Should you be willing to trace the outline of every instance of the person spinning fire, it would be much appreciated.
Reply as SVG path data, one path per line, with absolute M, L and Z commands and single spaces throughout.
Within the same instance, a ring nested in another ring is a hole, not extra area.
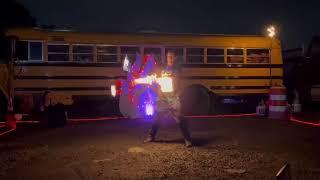
M 185 143 L 186 147 L 192 147 L 191 138 L 187 121 L 182 114 L 180 106 L 180 102 L 178 93 L 179 87 L 178 88 L 179 82 L 178 74 L 179 72 L 179 67 L 178 69 L 175 62 L 175 56 L 173 52 L 167 52 L 167 62 L 166 66 L 160 66 L 160 70 L 163 76 L 171 76 L 173 80 L 174 87 L 172 92 L 161 92 L 159 89 L 157 100 L 157 106 L 155 118 L 153 120 L 152 124 L 151 129 L 148 136 L 144 141 L 144 143 L 153 142 L 155 141 L 156 134 L 160 126 L 162 120 L 166 118 L 171 118 L 175 120 L 183 136 Z

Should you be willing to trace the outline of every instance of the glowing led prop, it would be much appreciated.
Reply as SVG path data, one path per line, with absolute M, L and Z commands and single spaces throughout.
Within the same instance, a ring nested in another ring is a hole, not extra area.
M 126 54 L 124 61 L 123 62 L 123 71 L 127 71 L 128 73 L 129 69 L 129 65 L 130 63 L 128 58 Z
M 162 92 L 173 92 L 173 82 L 171 77 L 167 76 L 167 74 L 162 74 L 162 77 L 157 78 L 156 75 L 147 76 L 144 78 L 139 78 L 135 80 L 135 83 L 138 84 L 146 84 L 150 85 L 154 82 L 158 83 Z
M 148 116 L 152 116 L 154 113 L 154 106 L 151 104 L 146 104 L 145 109 L 145 114 Z
M 116 95 L 116 86 L 115 85 L 111 85 L 111 94 L 114 98 Z
M 148 76 L 147 76 L 143 78 L 141 78 L 135 79 L 135 83 L 138 84 L 146 84 L 151 85 L 154 81 L 155 83 L 157 79 L 156 75 L 150 75 Z

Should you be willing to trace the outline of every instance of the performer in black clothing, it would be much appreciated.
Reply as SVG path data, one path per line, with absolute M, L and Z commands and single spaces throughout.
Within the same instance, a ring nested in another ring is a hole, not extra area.
M 179 87 L 179 68 L 174 62 L 175 57 L 173 52 L 167 52 L 167 62 L 165 67 L 161 67 L 162 73 L 168 74 L 172 77 L 173 81 L 174 91 L 169 93 L 167 92 L 159 92 L 157 102 L 157 109 L 155 117 L 153 121 L 152 126 L 147 139 L 144 141 L 145 143 L 150 142 L 154 142 L 155 140 L 156 134 L 160 126 L 160 122 L 165 118 L 173 118 L 176 122 L 184 138 L 185 144 L 187 148 L 192 146 L 191 138 L 189 130 L 187 121 L 181 112 L 180 107 L 180 102 L 178 93 Z

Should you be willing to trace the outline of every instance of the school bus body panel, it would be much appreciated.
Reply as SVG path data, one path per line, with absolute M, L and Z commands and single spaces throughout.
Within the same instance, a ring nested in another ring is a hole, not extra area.
M 278 39 L 272 40 L 270 38 L 259 36 L 223 35 L 210 35 L 202 34 L 204 35 L 188 34 L 148 34 L 150 33 L 142 34 L 138 33 L 134 34 L 120 33 L 95 33 L 73 32 L 64 32 L 46 31 L 31 29 L 12 29 L 6 33 L 11 36 L 17 36 L 21 38 L 21 40 L 42 40 L 50 42 L 59 42 L 79 44 L 99 44 L 122 45 L 161 45 L 206 47 L 204 46 L 215 47 L 239 47 L 244 48 L 271 47 L 274 49 L 278 49 L 281 53 L 280 42 Z M 271 62 L 282 64 L 282 60 L 281 61 Z
M 30 66 L 16 65 L 15 69 L 14 88 L 17 94 L 21 94 L 24 92 L 43 92 L 47 90 L 59 93 L 59 94 L 66 93 L 70 95 L 95 95 L 110 96 L 110 86 L 116 83 L 117 80 L 122 79 L 126 77 L 124 73 L 120 67 L 80 67 L 58 66 Z
M 69 87 L 71 86 L 76 88 L 87 87 L 101 87 L 103 88 L 108 87 L 108 89 L 111 85 L 116 83 L 116 80 L 91 80 L 93 79 L 88 80 L 70 79 L 56 79 L 44 80 L 22 79 L 24 80 L 18 79 L 20 80 L 15 80 L 15 87 L 22 87 L 39 88 L 43 87 L 54 88 L 64 88 Z
M 16 65 L 15 68 L 15 76 L 19 77 L 30 76 L 46 76 L 50 77 L 59 76 L 75 76 L 73 77 L 82 76 L 88 76 L 86 77 L 95 76 L 104 76 L 112 78 L 112 77 L 116 77 L 123 76 L 125 75 L 121 67 L 79 67 L 57 66 L 32 66 Z
M 241 77 L 242 76 L 253 76 L 270 77 L 270 68 L 183 68 L 182 73 L 185 76 L 209 76 L 207 77 L 214 76 L 223 76 L 228 77 L 237 76 Z M 282 68 L 272 68 L 271 71 L 271 76 L 282 76 Z

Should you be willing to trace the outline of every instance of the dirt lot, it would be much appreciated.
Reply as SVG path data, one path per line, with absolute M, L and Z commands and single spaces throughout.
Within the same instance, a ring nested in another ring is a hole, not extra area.
M 226 179 L 274 179 L 277 172 L 284 164 L 290 163 L 293 179 L 320 179 L 320 138 L 319 128 L 299 125 L 287 122 L 283 122 L 253 117 L 243 117 L 241 118 L 191 119 L 190 124 L 195 145 L 191 148 L 185 148 L 179 132 L 173 123 L 166 122 L 158 135 L 159 142 L 147 144 L 142 143 L 147 133 L 147 129 L 150 123 L 140 120 L 115 120 L 111 121 L 70 124 L 64 128 L 52 129 L 45 129 L 30 127 L 19 128 L 16 133 L 0 139 L 0 179 L 53 179 L 81 179 L 134 178 L 138 179 L 142 177 L 171 178 L 180 177 Z

